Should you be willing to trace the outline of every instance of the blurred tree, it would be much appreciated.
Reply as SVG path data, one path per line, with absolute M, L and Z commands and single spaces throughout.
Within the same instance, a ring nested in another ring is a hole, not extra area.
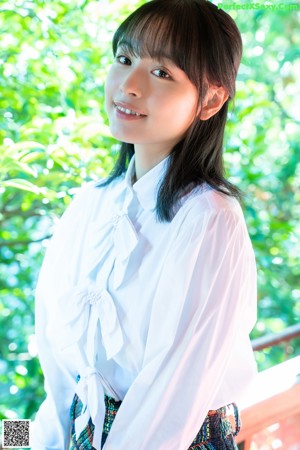
M 69 203 L 77 187 L 89 180 L 105 176 L 112 166 L 118 147 L 110 135 L 103 105 L 103 88 L 106 72 L 111 60 L 110 41 L 117 24 L 132 10 L 144 2 L 136 0 L 51 0 L 14 0 L 0 3 L 1 46 L 0 51 L 0 272 L 0 343 L 0 418 L 31 418 L 44 397 L 42 374 L 37 357 L 34 333 L 34 288 L 47 241 L 58 218 Z M 300 281 L 299 253 L 300 181 L 299 146 L 300 138 L 299 88 L 300 49 L 299 11 L 276 12 L 256 10 L 230 12 L 240 28 L 244 43 L 244 56 L 238 79 L 235 106 L 231 111 L 226 133 L 225 156 L 229 177 L 245 191 L 244 211 L 257 257 L 259 282 L 259 320 L 252 337 L 281 330 L 294 323 L 299 315 Z M 257 354 L 260 369 L 279 362 L 285 355 L 276 349 Z M 297 351 L 296 347 L 290 347 L 291 356 Z
M 300 212 L 300 112 L 299 108 L 300 88 L 298 77 L 300 65 L 300 31 L 299 27 L 300 7 L 297 12 L 288 10 L 279 12 L 261 11 L 235 11 L 231 13 L 241 30 L 244 46 L 244 54 L 238 77 L 237 87 L 236 106 L 228 123 L 226 145 L 227 151 L 225 155 L 230 175 L 245 190 L 245 216 L 256 254 L 258 269 L 259 307 L 259 317 L 253 337 L 283 330 L 287 326 L 299 322 L 300 304 L 300 269 L 299 260 L 300 226 L 299 222 Z M 260 369 L 285 360 L 286 354 L 278 347 L 256 354 Z M 299 349 L 300 339 L 287 349 L 292 354 Z

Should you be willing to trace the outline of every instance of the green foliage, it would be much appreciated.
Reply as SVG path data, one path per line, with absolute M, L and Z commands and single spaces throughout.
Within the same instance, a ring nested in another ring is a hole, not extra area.
M 299 86 L 300 50 L 299 12 L 272 13 L 264 11 L 248 11 L 243 13 L 232 13 L 242 33 L 244 48 L 244 55 L 238 78 L 237 88 L 236 105 L 226 131 L 227 154 L 225 155 L 230 174 L 233 178 L 245 191 L 245 214 L 250 234 L 256 254 L 258 269 L 259 318 L 252 337 L 281 331 L 299 320 L 300 278 L 299 256 L 300 228 L 299 220 L 300 214 L 300 158 L 299 145 L 300 139 Z M 261 369 L 284 360 L 286 354 L 278 349 L 266 350 L 257 354 L 257 360 Z M 292 355 L 297 351 L 296 346 L 299 340 L 288 347 L 288 352 Z
M 77 187 L 91 179 L 102 177 L 111 169 L 117 149 L 116 143 L 110 135 L 104 108 L 103 87 L 108 66 L 111 60 L 110 41 L 117 24 L 143 1 L 107 0 L 95 1 L 87 0 L 17 1 L 0 2 L 1 45 L 0 52 L 0 279 L 0 336 L 1 344 L 0 367 L 0 417 L 5 418 L 31 418 L 44 397 L 42 374 L 36 354 L 34 331 L 34 288 L 46 245 L 57 219 L 69 203 Z M 253 337 L 280 330 L 295 323 L 299 316 L 300 280 L 299 251 L 300 183 L 299 144 L 300 140 L 299 89 L 300 47 L 299 12 L 248 11 L 231 12 L 241 29 L 244 43 L 244 56 L 238 78 L 236 99 L 226 131 L 225 158 L 230 178 L 245 191 L 244 211 L 257 258 L 259 287 L 259 318 Z M 269 350 L 256 355 L 261 369 L 281 361 L 285 353 Z M 297 349 L 290 345 L 289 352 L 294 355 Z

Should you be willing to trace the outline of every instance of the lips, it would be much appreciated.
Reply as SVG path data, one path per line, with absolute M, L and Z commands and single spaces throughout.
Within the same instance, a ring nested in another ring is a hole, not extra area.
M 147 115 L 142 112 L 142 111 L 136 108 L 132 105 L 127 103 L 121 102 L 114 102 L 114 105 L 117 110 L 118 111 L 129 116 L 144 117 Z

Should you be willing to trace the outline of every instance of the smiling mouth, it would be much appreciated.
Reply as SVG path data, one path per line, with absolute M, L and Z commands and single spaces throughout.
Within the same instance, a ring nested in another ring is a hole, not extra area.
M 129 116 L 135 116 L 142 117 L 146 117 L 145 115 L 132 110 L 121 106 L 114 103 L 115 108 L 119 111 Z

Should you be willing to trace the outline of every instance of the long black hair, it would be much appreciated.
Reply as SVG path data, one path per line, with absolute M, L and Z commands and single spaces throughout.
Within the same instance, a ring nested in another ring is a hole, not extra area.
M 167 57 L 186 73 L 199 92 L 199 106 L 201 106 L 209 84 L 223 86 L 227 91 L 229 97 L 218 112 L 207 120 L 202 120 L 197 116 L 182 140 L 175 145 L 170 154 L 167 171 L 158 191 L 156 209 L 158 219 L 162 221 L 171 221 L 174 214 L 174 207 L 184 192 L 205 182 L 218 191 L 228 195 L 240 198 L 240 190 L 225 179 L 223 161 L 223 141 L 229 101 L 235 96 L 235 81 L 242 54 L 242 42 L 239 30 L 231 17 L 208 0 L 153 0 L 144 4 L 130 15 L 120 26 L 115 33 L 112 44 L 114 56 L 120 43 L 133 55 L 141 57 L 149 56 L 153 58 Z M 101 186 L 106 185 L 125 172 L 134 153 L 134 145 L 129 143 L 121 143 L 120 154 L 110 175 Z

